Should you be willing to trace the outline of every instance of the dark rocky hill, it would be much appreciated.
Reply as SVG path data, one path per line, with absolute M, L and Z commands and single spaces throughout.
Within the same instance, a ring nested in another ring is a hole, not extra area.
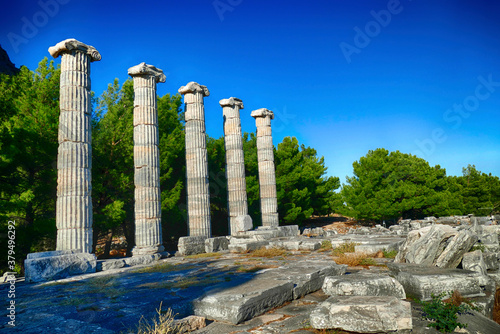
M 11 61 L 6 51 L 0 46 L 0 73 L 4 73 L 10 75 L 11 75 L 15 74 L 19 72 L 19 69 L 15 67 L 15 66 Z

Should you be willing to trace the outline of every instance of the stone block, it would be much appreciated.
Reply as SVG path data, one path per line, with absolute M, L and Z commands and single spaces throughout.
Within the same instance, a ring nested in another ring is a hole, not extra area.
M 293 299 L 292 291 L 294 286 L 291 282 L 272 279 L 260 278 L 256 278 L 237 286 L 221 290 L 209 291 L 203 296 L 193 302 L 195 315 L 206 317 L 208 319 L 229 322 L 234 324 L 238 324 L 246 320 L 250 319 L 282 304 Z
M 81 253 L 76 250 L 68 250 L 66 251 L 53 251 L 28 254 L 27 258 L 25 261 L 25 280 L 28 282 L 41 282 L 59 279 L 77 275 L 96 272 L 97 261 L 95 254 Z
M 294 284 L 293 291 L 293 299 L 297 299 L 315 291 L 320 290 L 324 283 L 326 277 L 342 275 L 346 272 L 347 265 L 339 265 L 332 261 L 326 261 L 312 262 L 305 260 L 276 269 L 270 270 L 260 275 L 263 277 L 270 277 L 281 280 L 287 280 Z
M 375 333 L 408 330 L 412 330 L 412 323 L 411 304 L 395 297 L 389 296 L 337 296 L 329 298 L 312 311 L 310 318 L 310 323 L 313 328 L 318 329 L 339 329 L 352 332 L 363 333 Z
M 226 250 L 228 250 L 229 241 L 227 237 L 223 236 L 224 237 L 217 237 L 209 238 L 204 241 L 205 243 L 205 252 L 208 253 L 218 252 Z
M 332 296 L 393 296 L 405 300 L 406 296 L 403 286 L 398 281 L 391 277 L 386 275 L 364 274 L 357 273 L 347 275 L 326 277 L 322 289 L 325 294 Z
M 483 260 L 485 263 L 487 270 L 496 270 L 500 269 L 500 260 L 499 256 L 500 254 L 495 252 L 483 252 Z
M 253 224 L 252 219 L 249 215 L 241 215 L 236 217 L 235 216 L 234 223 L 235 224 L 234 229 L 237 231 L 247 231 L 253 228 Z
M 437 295 L 443 292 L 448 292 L 456 290 L 464 297 L 480 297 L 485 296 L 484 292 L 488 284 L 490 284 L 489 279 L 485 276 L 468 270 L 447 268 L 429 267 L 411 264 L 405 264 L 389 263 L 388 266 L 397 281 L 401 283 L 407 295 L 422 300 L 431 300 L 431 294 Z
M 157 254 L 144 255 L 129 257 L 124 259 L 125 262 L 127 266 L 131 266 L 142 265 L 152 263 L 159 260 L 163 256 L 159 253 L 155 253 Z
M 178 251 L 179 255 L 183 256 L 190 255 L 205 253 L 205 240 L 208 238 L 204 236 L 188 236 L 179 238 L 178 245 Z
M 118 269 L 126 266 L 126 263 L 124 259 L 111 259 L 109 260 L 97 260 L 97 266 L 96 270 L 99 271 L 105 271 L 114 269 Z
M 441 225 L 432 225 L 431 227 L 427 227 L 419 230 L 421 235 L 408 249 L 406 256 L 406 262 L 410 263 L 426 265 L 432 265 L 441 252 L 440 252 L 444 247 L 447 239 L 453 236 L 456 232 L 453 228 Z
M 231 239 L 231 242 L 228 247 L 230 252 L 235 253 L 240 253 L 258 249 L 266 246 L 269 245 L 269 241 L 262 240 L 262 241 L 249 240 L 245 242 L 243 242 L 233 243 L 233 239 Z
M 483 259 L 483 254 L 480 250 L 476 250 L 476 251 L 466 253 L 463 255 L 462 264 L 462 268 L 468 270 L 473 271 L 479 273 L 483 275 L 486 275 L 487 268 L 485 263 Z
M 434 264 L 439 267 L 448 268 L 456 268 L 459 264 L 464 254 L 469 251 L 473 244 L 478 240 L 475 234 L 468 230 L 460 230 L 456 235 L 451 238 L 445 248 L 435 261 Z

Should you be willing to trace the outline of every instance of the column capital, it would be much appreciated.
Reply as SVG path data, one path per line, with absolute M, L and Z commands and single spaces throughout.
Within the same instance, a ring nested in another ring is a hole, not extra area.
M 251 116 L 255 118 L 261 117 L 265 117 L 270 116 L 271 119 L 274 119 L 274 114 L 272 111 L 265 108 L 261 108 L 251 112 Z
M 205 97 L 210 95 L 210 93 L 207 87 L 203 85 L 201 85 L 195 82 L 189 82 L 188 84 L 179 88 L 178 92 L 183 95 L 187 94 L 188 93 L 198 93 L 198 92 L 202 93 Z
M 143 62 L 139 64 L 128 69 L 128 74 L 133 77 L 136 76 L 154 76 L 157 83 L 160 82 L 162 83 L 166 81 L 166 77 L 162 70 L 155 67 L 156 66 L 145 64 L 147 63 Z
M 90 56 L 90 59 L 92 62 L 101 60 L 101 56 L 99 52 L 92 46 L 87 45 L 75 39 L 71 38 L 72 39 L 67 39 L 58 43 L 54 46 L 48 48 L 48 50 L 52 57 L 57 58 L 60 54 L 65 53 L 72 52 L 70 51 L 77 50 L 82 51 Z
M 222 107 L 232 107 L 236 106 L 240 108 L 238 109 L 244 109 L 243 103 L 241 99 L 232 97 L 228 98 L 230 99 L 223 99 L 219 101 L 219 103 L 221 106 Z

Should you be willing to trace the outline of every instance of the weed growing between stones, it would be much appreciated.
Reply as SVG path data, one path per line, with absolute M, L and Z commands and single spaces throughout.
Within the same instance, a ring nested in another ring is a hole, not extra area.
M 251 257 L 263 257 L 270 258 L 284 256 L 285 256 L 289 254 L 283 249 L 279 248 L 267 248 L 263 247 L 251 252 L 246 256 Z
M 475 306 L 470 302 L 464 299 L 457 291 L 446 293 L 444 292 L 438 295 L 431 294 L 432 300 L 430 301 L 417 301 L 422 307 L 423 315 L 426 320 L 433 321 L 428 325 L 435 328 L 441 332 L 453 332 L 456 327 L 465 328 L 467 324 L 458 323 L 458 314 L 463 314 L 473 310 L 478 310 L 478 307 Z M 450 299 L 444 300 L 443 299 L 446 295 L 449 295 Z
M 364 253 L 341 253 L 337 256 L 333 258 L 337 264 L 345 264 L 349 266 L 371 266 L 376 265 L 376 263 L 373 258 L 369 257 L 370 256 Z
M 388 258 L 393 259 L 395 258 L 398 252 L 397 250 L 389 250 L 391 251 L 384 250 L 383 252 L 384 258 Z
M 319 250 L 317 251 L 321 252 L 328 251 L 328 250 L 332 250 L 332 244 L 330 240 L 323 240 L 321 244 L 321 246 Z
M 180 330 L 180 326 L 174 322 L 174 315 L 171 309 L 169 307 L 166 311 L 162 311 L 162 303 L 160 303 L 160 307 L 156 310 L 157 314 L 152 320 L 148 321 L 142 316 L 137 327 L 137 334 L 172 334 L 176 333 Z
M 334 256 L 338 256 L 345 253 L 354 253 L 355 251 L 355 246 L 358 245 L 359 245 L 359 243 L 351 242 L 345 242 L 340 245 L 334 248 L 333 247 L 332 254 Z
M 479 250 L 484 253 L 486 250 L 485 245 L 478 242 L 479 243 L 474 244 L 469 251 L 469 252 L 473 252 L 474 251 Z
M 211 253 L 203 253 L 191 255 L 186 256 L 187 259 L 192 259 L 207 258 L 214 257 L 215 259 L 219 259 L 222 255 L 221 253 L 213 252 Z

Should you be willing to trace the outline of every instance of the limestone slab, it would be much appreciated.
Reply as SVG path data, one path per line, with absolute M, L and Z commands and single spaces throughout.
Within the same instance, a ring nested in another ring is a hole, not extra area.
M 361 333 L 374 333 L 407 330 L 412 330 L 412 320 L 411 307 L 410 303 L 391 296 L 335 296 L 318 305 L 316 309 L 311 312 L 310 321 L 312 327 L 318 329 L 341 329 L 347 331 Z

